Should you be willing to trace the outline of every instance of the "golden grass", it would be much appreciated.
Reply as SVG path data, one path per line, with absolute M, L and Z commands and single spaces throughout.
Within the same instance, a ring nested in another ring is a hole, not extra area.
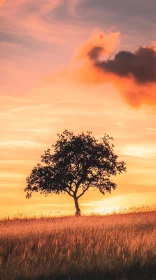
M 4 220 L 0 222 L 0 280 L 22 280 L 43 279 L 47 280 L 64 279 L 70 280 L 91 279 L 114 279 L 124 279 L 138 279 L 142 280 L 145 279 L 152 280 L 156 279 L 156 211 L 151 212 L 109 215 L 105 216 L 97 216 L 67 217 L 35 219 L 24 219 Z

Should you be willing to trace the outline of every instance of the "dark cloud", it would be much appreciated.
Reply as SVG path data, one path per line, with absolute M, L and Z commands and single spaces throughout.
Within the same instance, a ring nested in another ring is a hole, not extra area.
M 156 105 L 156 41 L 151 46 L 145 47 L 140 47 L 135 51 L 128 51 L 124 50 L 114 53 L 114 50 L 117 46 L 120 32 L 115 33 L 111 32 L 107 33 L 107 34 L 97 29 L 91 36 L 78 50 L 77 59 L 82 62 L 79 67 L 75 67 L 75 71 L 72 69 L 71 77 L 76 81 L 90 85 L 100 85 L 109 83 L 115 87 L 116 92 L 120 94 L 126 103 L 135 108 L 138 108 L 142 106 L 147 106 L 153 109 Z
M 93 47 L 89 52 L 88 54 L 90 59 L 93 60 L 95 60 L 95 62 L 98 58 L 101 52 L 102 50 L 103 52 L 103 48 L 101 47 Z
M 102 48 L 100 47 L 94 47 L 89 51 L 88 55 L 89 57 L 93 62 L 95 67 L 106 72 L 115 74 L 120 77 L 126 77 L 133 76 L 138 83 L 156 82 L 156 52 L 153 48 L 147 47 L 141 47 L 135 52 L 134 53 L 126 51 L 121 51 L 117 53 L 113 59 L 110 59 L 102 61 L 100 59 L 100 53 L 102 52 Z

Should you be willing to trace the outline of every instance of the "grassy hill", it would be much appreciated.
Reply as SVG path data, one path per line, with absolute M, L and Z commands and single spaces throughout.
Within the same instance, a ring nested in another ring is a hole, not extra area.
M 61 217 L 57 218 L 29 219 L 22 219 L 6 220 L 0 221 L 0 280 L 34 280 L 32 279 L 59 280 L 91 280 L 95 279 L 98 280 L 103 279 L 124 280 L 128 279 L 152 280 L 156 279 L 156 211 L 144 213 L 118 214 L 103 216 Z

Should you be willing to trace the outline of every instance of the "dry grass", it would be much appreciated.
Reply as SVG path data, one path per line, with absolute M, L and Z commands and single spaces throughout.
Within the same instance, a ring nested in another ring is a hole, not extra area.
M 68 217 L 44 219 L 25 219 L 21 220 L 15 219 L 11 221 L 4 220 L 0 222 L 0 280 L 22 280 L 43 279 L 47 280 L 64 279 L 70 280 L 91 279 L 102 280 L 117 279 L 123 280 L 130 279 L 145 279 L 152 280 L 156 279 L 156 211 L 146 213 L 137 213 L 112 215 L 106 216 L 74 217 Z

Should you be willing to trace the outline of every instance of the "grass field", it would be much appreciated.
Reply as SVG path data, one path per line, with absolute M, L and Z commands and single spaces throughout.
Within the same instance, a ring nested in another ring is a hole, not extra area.
M 33 219 L 24 219 L 4 220 L 0 222 L 0 280 L 27 280 L 38 279 L 53 280 L 57 279 L 62 280 L 101 279 L 105 280 L 114 279 L 112 280 L 120 279 L 124 280 L 129 279 L 152 280 L 156 279 L 156 211 L 152 212 L 110 215 L 106 216 L 72 217 Z

